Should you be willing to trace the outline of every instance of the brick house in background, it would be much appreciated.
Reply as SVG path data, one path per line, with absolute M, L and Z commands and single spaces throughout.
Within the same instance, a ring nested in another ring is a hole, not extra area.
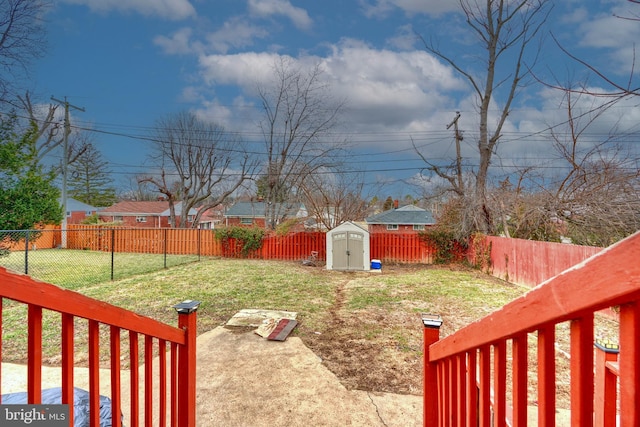
M 266 226 L 265 214 L 266 202 L 239 202 L 228 208 L 224 215 L 226 226 L 245 226 L 249 227 L 253 226 L 263 228 Z M 300 203 L 295 203 L 286 207 L 285 219 L 297 218 L 302 219 L 307 218 L 308 214 L 304 205 Z
M 98 212 L 98 208 L 79 201 L 75 199 L 68 197 L 66 201 L 66 212 L 67 224 L 81 224 L 83 220 Z M 61 206 L 62 204 L 62 198 L 59 198 L 58 200 Z
M 409 205 L 398 208 L 385 211 L 367 218 L 365 220 L 368 225 L 368 229 L 370 233 L 417 233 L 435 225 L 435 221 L 431 212 L 413 205 Z
M 208 209 L 203 212 L 199 221 L 198 228 L 203 229 L 214 229 L 219 227 L 224 224 L 225 205 L 219 205 L 212 208 Z M 200 208 L 197 209 L 200 210 Z
M 170 214 L 168 201 L 123 201 L 115 204 L 98 212 L 99 219 L 104 222 L 110 222 L 121 223 L 123 226 L 141 228 L 169 228 L 170 224 L 169 220 Z M 191 209 L 188 216 L 188 223 L 183 228 L 190 227 L 193 220 L 197 212 L 195 209 Z M 181 213 L 181 203 L 175 203 L 175 209 L 176 221 L 180 221 L 179 217 Z M 180 223 L 175 226 L 180 227 Z

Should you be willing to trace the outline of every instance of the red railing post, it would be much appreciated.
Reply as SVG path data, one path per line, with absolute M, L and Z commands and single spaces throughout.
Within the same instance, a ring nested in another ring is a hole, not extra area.
M 439 417 L 438 414 L 438 383 L 437 379 L 438 373 L 437 364 L 430 362 L 429 355 L 429 346 L 439 340 L 439 330 L 442 324 L 442 319 L 436 315 L 422 314 L 423 327 L 423 340 L 424 344 L 423 355 L 423 427 L 437 426 Z
M 595 372 L 595 392 L 594 423 L 594 427 L 616 427 L 617 405 L 617 377 L 607 366 L 607 362 L 617 362 L 619 350 L 618 345 L 609 343 L 608 341 L 596 341 L 595 345 L 596 349 Z
M 201 302 L 192 300 L 187 300 L 174 306 L 178 314 L 178 327 L 186 332 L 186 340 L 185 345 L 179 346 L 178 353 L 178 425 L 181 427 L 196 427 L 196 401 L 195 397 L 196 387 L 196 337 L 197 333 L 196 324 L 196 311 Z

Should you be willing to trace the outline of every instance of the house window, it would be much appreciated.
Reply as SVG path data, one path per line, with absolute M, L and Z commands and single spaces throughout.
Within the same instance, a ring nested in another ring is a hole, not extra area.
M 147 222 L 147 217 L 145 216 L 136 216 L 136 222 L 140 223 L 144 223 Z
M 249 225 L 253 224 L 253 219 L 251 218 L 241 218 L 240 221 L 240 223 L 245 225 Z
M 114 223 L 116 221 L 122 222 L 123 220 L 123 216 L 114 216 L 113 219 Z
M 425 226 L 422 224 L 414 224 L 413 226 L 413 230 L 420 231 L 421 231 L 425 230 Z
M 194 215 L 188 215 L 187 220 L 189 222 L 193 222 L 194 218 Z
M 387 224 L 387 230 L 391 231 L 394 230 L 398 230 L 399 227 L 398 224 Z

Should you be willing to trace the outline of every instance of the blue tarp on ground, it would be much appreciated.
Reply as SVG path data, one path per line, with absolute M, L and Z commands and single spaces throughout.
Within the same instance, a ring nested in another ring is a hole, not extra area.
M 74 427 L 89 427 L 89 392 L 79 388 L 74 388 Z M 112 427 L 112 412 L 111 400 L 105 396 L 100 396 L 100 427 Z M 62 387 L 42 390 L 42 400 L 41 404 L 45 405 L 62 404 Z M 27 392 L 17 392 L 2 395 L 1 400 L 1 404 L 27 404 Z

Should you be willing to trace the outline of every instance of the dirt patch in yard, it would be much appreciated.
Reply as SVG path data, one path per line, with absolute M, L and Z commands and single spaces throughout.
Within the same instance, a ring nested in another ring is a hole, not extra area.
M 422 394 L 422 328 L 420 312 L 421 302 L 410 299 L 397 301 L 390 306 L 376 307 L 374 306 L 355 310 L 349 308 L 349 299 L 356 286 L 357 278 L 361 277 L 361 273 L 345 273 L 345 280 L 336 287 L 334 303 L 330 310 L 326 325 L 323 331 L 310 330 L 302 323 L 296 333 L 322 360 L 325 365 L 336 375 L 347 388 L 359 390 L 417 395 Z M 434 313 L 445 315 L 446 321 L 441 330 L 441 335 L 445 336 L 467 324 L 471 319 L 461 312 L 458 316 L 446 315 L 453 310 L 445 304 L 441 307 L 438 301 L 429 301 Z M 385 267 L 384 275 L 405 274 L 409 272 L 430 269 L 450 269 L 464 271 L 468 274 L 474 272 L 462 267 L 406 266 Z M 483 281 L 492 280 L 489 276 L 478 273 Z M 495 279 L 495 284 L 511 286 L 505 282 Z
M 358 288 L 359 274 L 347 275 L 344 281 L 336 287 L 334 303 L 330 310 L 326 324 L 322 332 L 305 327 L 304 322 L 298 328 L 297 335 L 313 350 L 348 389 L 390 393 L 422 395 L 422 324 L 420 318 L 421 309 L 425 306 L 416 295 L 415 287 L 410 290 L 398 288 L 394 292 L 407 292 L 406 299 L 398 298 L 390 305 L 379 306 L 372 305 L 365 308 L 355 309 L 350 308 L 349 302 Z M 501 307 L 487 300 L 487 306 L 478 305 L 478 296 L 474 297 L 474 303 L 468 306 L 458 302 L 459 298 L 438 297 L 428 300 L 429 313 L 442 315 L 444 321 L 440 332 L 442 337 L 449 335 Z M 569 367 L 567 355 L 570 347 L 568 322 L 556 326 L 557 408 L 569 408 Z M 447 267 L 429 266 L 396 266 L 385 270 L 384 275 L 403 274 L 426 269 L 444 269 L 458 271 L 482 281 L 484 287 L 494 287 L 497 293 L 501 287 L 512 288 L 516 286 L 509 283 L 460 266 Z M 537 398 L 536 357 L 536 333 L 529 335 L 529 362 L 530 366 L 529 403 L 535 406 Z M 596 316 L 596 335 L 615 336 L 618 323 L 604 316 Z M 380 286 L 379 292 L 388 291 L 388 285 Z M 375 283 L 367 281 L 367 286 L 376 287 Z M 520 293 L 526 292 L 525 288 L 520 288 Z

